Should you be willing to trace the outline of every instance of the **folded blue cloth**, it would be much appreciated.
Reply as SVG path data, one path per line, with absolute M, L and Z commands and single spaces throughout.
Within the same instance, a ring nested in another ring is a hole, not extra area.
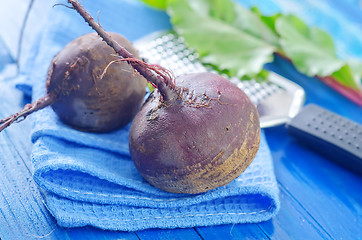
M 260 148 L 255 159 L 248 169 L 235 180 L 227 185 L 205 193 L 194 195 L 167 193 L 150 185 L 140 176 L 132 162 L 128 149 L 128 134 L 129 126 L 114 132 L 102 134 L 86 133 L 71 129 L 60 121 L 49 106 L 29 117 L 34 121 L 32 136 L 34 145 L 32 156 L 34 179 L 45 192 L 47 207 L 56 219 L 59 225 L 66 227 L 76 227 L 90 225 L 105 229 L 131 231 L 149 228 L 173 228 L 216 225 L 220 224 L 256 222 L 268 220 L 276 214 L 279 208 L 278 189 L 274 174 L 271 156 L 264 136 L 262 133 Z M 33 98 L 37 99 L 45 94 L 45 80 L 49 64 L 53 56 L 66 44 L 73 39 L 87 32 L 92 32 L 88 25 L 81 19 L 75 11 L 62 7 L 57 7 L 51 10 L 51 19 L 44 28 L 31 71 L 28 79 L 33 85 Z M 106 30 L 120 33 L 133 40 L 156 30 L 171 28 L 169 20 L 165 13 L 148 8 L 136 1 L 85 1 L 85 6 L 94 16 L 100 8 L 100 21 Z M 122 9 L 119 14 L 116 9 Z

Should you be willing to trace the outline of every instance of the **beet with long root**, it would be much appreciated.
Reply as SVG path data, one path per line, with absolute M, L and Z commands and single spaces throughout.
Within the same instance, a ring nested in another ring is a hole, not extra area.
M 2 130 L 18 119 L 24 118 L 30 114 L 47 106 L 51 105 L 54 110 L 61 120 L 72 127 L 83 131 L 98 132 L 107 132 L 120 128 L 130 122 L 140 108 L 144 100 L 146 84 L 146 80 L 140 75 L 136 73 L 130 65 L 125 62 L 117 61 L 117 64 L 112 64 L 117 58 L 113 57 L 114 50 L 105 43 L 102 40 L 96 33 L 89 33 L 75 39 L 65 46 L 52 60 L 48 72 L 46 84 L 47 95 L 31 104 L 26 105 L 22 111 L 5 119 L 0 122 L 0 131 Z M 121 35 L 116 33 L 109 33 L 116 42 L 133 54 L 134 58 L 138 59 L 137 51 L 127 39 Z
M 234 84 L 218 75 L 209 73 L 199 73 L 182 75 L 174 79 L 165 69 L 134 59 L 132 55 L 114 41 L 75 0 L 68 0 L 72 5 L 83 17 L 94 30 L 121 56 L 123 61 L 127 61 L 156 88 L 132 122 L 129 138 L 129 142 L 131 157 L 140 173 L 149 183 L 165 191 L 180 193 L 201 193 L 225 185 L 237 177 L 247 168 L 254 158 L 259 147 L 260 135 L 259 117 L 256 108 L 245 94 Z
M 112 55 L 115 51 L 103 42 L 101 38 L 95 33 L 90 33 L 76 39 L 71 42 L 60 52 L 53 58 L 48 74 L 47 83 L 47 93 L 56 93 L 57 98 L 52 107 L 62 121 L 73 127 L 84 131 L 105 132 L 117 129 L 130 122 L 138 111 L 144 100 L 146 84 L 146 80 L 140 75 L 136 73 L 130 65 L 125 62 L 119 62 L 116 64 L 111 64 L 115 59 Z M 136 55 L 136 50 L 128 40 L 122 36 L 116 33 L 109 33 L 112 38 L 129 51 Z

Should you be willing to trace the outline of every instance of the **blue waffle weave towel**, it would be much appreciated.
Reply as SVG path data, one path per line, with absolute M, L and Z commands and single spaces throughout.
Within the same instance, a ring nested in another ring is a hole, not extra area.
M 260 150 L 250 167 L 238 178 L 229 184 L 203 194 L 191 195 L 167 193 L 151 186 L 142 179 L 132 162 L 128 149 L 128 126 L 112 133 L 96 134 L 80 132 L 70 128 L 60 122 L 50 107 L 31 115 L 34 123 L 32 135 L 34 146 L 32 156 L 34 179 L 45 192 L 46 205 L 57 220 L 58 224 L 65 227 L 76 227 L 90 225 L 105 229 L 131 231 L 149 228 L 173 228 L 216 225 L 220 224 L 256 222 L 268 220 L 276 214 L 279 208 L 278 189 L 274 174 L 271 156 L 264 135 L 261 136 Z M 45 82 L 48 66 L 53 56 L 69 42 L 80 35 L 92 31 L 75 11 L 62 7 L 56 7 L 51 10 L 51 21 L 47 22 L 41 35 L 38 39 L 31 65 L 32 69 L 27 80 L 33 83 L 33 98 L 37 99 L 45 94 Z M 85 1 L 85 7 L 94 15 L 101 9 L 100 20 L 103 27 L 108 31 L 118 32 L 133 40 L 156 30 L 171 28 L 169 20 L 165 13 L 151 9 L 135 1 Z M 117 13 L 116 9 L 122 9 L 122 14 Z

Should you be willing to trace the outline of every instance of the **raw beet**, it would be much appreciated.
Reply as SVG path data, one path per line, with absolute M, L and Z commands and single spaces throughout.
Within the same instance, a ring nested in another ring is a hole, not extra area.
M 163 101 L 156 89 L 133 120 L 131 127 L 129 142 L 131 155 L 134 162 L 141 175 L 151 184 L 165 191 L 179 193 L 199 193 L 225 185 L 237 177 L 247 168 L 254 158 L 259 147 L 260 135 L 260 124 L 257 110 L 246 95 L 236 86 L 224 78 L 212 73 L 182 75 L 176 78 L 176 85 L 179 90 L 180 96 L 177 100 Z
M 30 104 L 25 105 L 21 111 L 4 119 L 0 120 L 0 132 L 10 125 L 14 122 L 22 120 L 34 112 L 51 105 L 54 110 L 63 122 L 75 128 L 83 131 L 98 132 L 108 132 L 119 128 L 129 123 L 140 108 L 144 100 L 146 84 L 146 79 L 142 76 L 135 72 L 134 68 L 125 61 L 114 56 L 114 50 L 105 43 L 102 40 L 96 33 L 91 33 L 82 36 L 72 41 L 66 46 L 53 58 L 48 71 L 46 84 L 47 94 L 43 97 Z M 116 33 L 103 33 L 115 39 L 114 43 L 128 50 L 133 61 L 140 61 L 139 57 L 136 50 L 128 40 L 121 35 Z
M 75 128 L 83 131 L 104 132 L 111 131 L 119 128 L 130 122 L 140 108 L 145 96 L 146 80 L 133 69 L 128 63 L 124 62 L 110 63 L 115 60 L 114 54 L 114 50 L 110 47 L 95 33 L 89 33 L 74 40 L 64 47 L 53 59 L 49 68 L 46 87 L 48 94 L 56 94 L 57 98 L 52 107 L 62 121 Z M 115 33 L 109 33 L 111 37 L 135 56 L 135 58 L 139 58 L 136 50 L 128 40 L 119 34 Z M 105 73 L 101 79 L 103 71 Z

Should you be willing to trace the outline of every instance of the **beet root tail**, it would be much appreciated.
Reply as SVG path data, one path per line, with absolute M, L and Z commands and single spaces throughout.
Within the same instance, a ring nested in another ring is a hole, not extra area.
M 32 113 L 42 109 L 52 104 L 53 104 L 54 100 L 51 96 L 47 95 L 43 97 L 30 104 L 26 104 L 22 110 L 21 111 L 1 120 L 0 121 L 0 132 L 11 125 L 11 124 L 15 122 L 19 122 L 23 120 Z

